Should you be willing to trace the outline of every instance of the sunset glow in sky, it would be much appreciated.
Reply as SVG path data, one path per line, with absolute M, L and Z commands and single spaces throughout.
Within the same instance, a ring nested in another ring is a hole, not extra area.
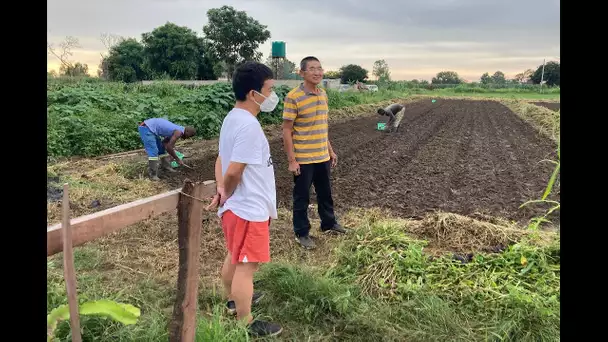
M 286 41 L 287 59 L 296 62 L 308 55 L 315 55 L 320 59 L 325 70 L 336 70 L 344 64 L 359 64 L 371 72 L 374 61 L 381 59 L 387 60 L 393 79 L 431 79 L 438 71 L 453 70 L 466 80 L 478 80 L 483 73 L 501 70 L 509 77 L 528 69 L 534 69 L 546 59 L 556 61 L 560 54 L 560 4 L 558 0 L 377 0 L 372 2 L 357 0 L 311 0 L 295 2 L 288 0 L 203 0 L 48 0 L 48 41 L 58 44 L 67 36 L 77 36 L 82 48 L 74 51 L 72 60 L 88 64 L 91 75 L 95 75 L 104 47 L 99 38 L 103 32 L 141 40 L 141 34 L 169 22 L 188 27 L 202 35 L 202 28 L 207 22 L 206 11 L 227 4 L 245 12 L 268 27 L 272 35 L 271 39 L 259 47 L 265 57 L 269 54 L 271 41 Z M 48 69 L 58 69 L 59 63 L 54 57 L 48 56 Z

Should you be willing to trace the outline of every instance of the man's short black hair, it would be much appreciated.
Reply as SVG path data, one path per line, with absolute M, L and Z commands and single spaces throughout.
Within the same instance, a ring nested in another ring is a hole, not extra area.
M 248 61 L 238 66 L 233 75 L 232 82 L 234 94 L 237 101 L 246 101 L 246 95 L 252 90 L 260 92 L 266 80 L 273 79 L 273 72 L 269 67 L 261 63 L 252 61 Z
M 307 67 L 307 63 L 310 61 L 315 61 L 320 62 L 319 59 L 313 56 L 308 56 L 304 58 L 303 58 L 300 63 L 300 70 L 305 71 Z

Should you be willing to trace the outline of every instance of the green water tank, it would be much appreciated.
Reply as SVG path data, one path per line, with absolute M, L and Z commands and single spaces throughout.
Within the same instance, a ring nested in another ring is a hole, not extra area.
M 286 51 L 285 42 L 281 41 L 274 41 L 276 42 L 272 42 L 272 48 L 271 50 L 272 54 L 271 58 L 285 58 L 286 56 Z

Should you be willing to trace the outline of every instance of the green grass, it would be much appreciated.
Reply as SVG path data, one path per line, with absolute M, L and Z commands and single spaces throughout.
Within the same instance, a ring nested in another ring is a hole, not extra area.
M 404 231 L 403 225 L 390 222 L 379 222 L 360 229 L 355 239 L 349 240 L 339 249 L 337 266 L 330 271 L 331 275 L 346 282 L 360 284 L 365 294 L 398 305 L 420 298 L 430 299 L 461 317 L 468 317 L 469 327 L 464 339 L 481 340 L 487 336 L 498 336 L 519 341 L 552 340 L 559 335 L 559 291 L 560 287 L 559 266 L 559 240 L 541 247 L 532 240 L 525 239 L 499 254 L 476 254 L 470 263 L 462 264 L 448 255 L 431 259 L 422 252 L 427 242 L 410 237 Z M 449 318 L 436 317 L 437 321 Z M 448 333 L 457 335 L 457 330 Z
M 256 289 L 267 293 L 263 301 L 253 309 L 256 316 L 281 323 L 286 331 L 278 338 L 268 340 L 299 341 L 332 341 L 336 340 L 365 341 L 559 341 L 560 307 L 560 249 L 558 237 L 548 241 L 531 233 L 502 253 L 492 254 L 478 253 L 469 263 L 463 264 L 447 255 L 431 258 L 423 251 L 428 242 L 412 237 L 406 230 L 409 221 L 366 218 L 357 225 L 355 233 L 335 246 L 334 259 L 303 264 L 273 263 L 264 265 L 258 275 Z M 172 310 L 175 284 L 160 281 L 152 275 L 133 277 L 119 270 L 107 268 L 102 255 L 93 244 L 76 249 L 75 255 L 80 300 L 109 299 L 141 307 L 140 321 L 131 327 L 100 318 L 82 317 L 84 341 L 166 341 L 168 321 Z M 200 289 L 197 341 L 248 341 L 245 329 L 225 313 L 220 289 L 207 285 Z M 47 281 L 47 310 L 66 302 L 61 270 L 61 257 L 49 258 Z M 68 322 L 62 322 L 56 335 L 64 341 L 69 334 Z

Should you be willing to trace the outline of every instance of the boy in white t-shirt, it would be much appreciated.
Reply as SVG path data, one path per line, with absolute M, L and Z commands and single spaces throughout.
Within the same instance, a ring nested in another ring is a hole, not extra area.
M 247 323 L 251 333 L 260 336 L 276 336 L 283 329 L 277 324 L 253 319 L 250 306 L 260 300 L 263 295 L 253 292 L 253 277 L 260 263 L 270 262 L 269 239 L 269 231 L 270 219 L 277 219 L 276 194 L 274 171 L 268 141 L 257 118 L 260 111 L 273 112 L 279 100 L 273 89 L 274 83 L 272 70 L 263 64 L 255 62 L 247 62 L 237 68 L 233 76 L 233 88 L 236 100 L 236 104 L 223 121 L 219 139 L 219 153 L 215 167 L 217 194 L 208 208 L 219 206 L 218 215 L 221 219 L 228 253 L 221 270 L 228 310 L 236 313 L 238 319 Z

